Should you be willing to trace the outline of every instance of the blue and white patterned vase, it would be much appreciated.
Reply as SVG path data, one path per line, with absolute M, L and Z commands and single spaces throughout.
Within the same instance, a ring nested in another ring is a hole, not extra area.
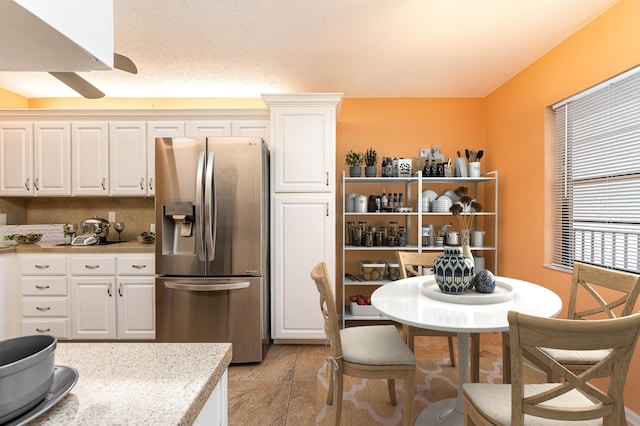
M 444 254 L 436 258 L 433 265 L 433 270 L 438 286 L 443 293 L 456 294 L 462 293 L 472 288 L 472 282 L 474 275 L 474 264 L 473 260 L 463 256 L 461 247 L 457 246 L 448 246 L 444 248 Z

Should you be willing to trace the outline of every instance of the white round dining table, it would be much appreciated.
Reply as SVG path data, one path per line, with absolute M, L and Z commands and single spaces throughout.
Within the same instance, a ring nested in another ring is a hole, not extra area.
M 508 331 L 507 313 L 511 310 L 542 317 L 555 317 L 561 312 L 562 302 L 559 296 L 547 288 L 526 281 L 505 277 L 497 276 L 496 281 L 514 289 L 510 300 L 493 303 L 486 303 L 478 297 L 465 297 L 465 303 L 457 303 L 455 296 L 440 298 L 430 297 L 422 293 L 423 284 L 432 289 L 435 281 L 434 275 L 427 275 L 398 280 L 379 287 L 372 293 L 371 300 L 372 304 L 383 316 L 400 323 L 426 329 L 456 332 L 458 337 L 458 389 L 456 398 L 445 399 L 429 405 L 416 419 L 416 425 L 463 425 L 464 406 L 462 389 L 464 383 L 468 380 L 469 340 L 470 333 Z

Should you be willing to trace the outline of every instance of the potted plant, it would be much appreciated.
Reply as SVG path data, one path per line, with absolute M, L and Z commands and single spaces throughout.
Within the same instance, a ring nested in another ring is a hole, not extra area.
M 356 152 L 351 149 L 346 155 L 345 163 L 349 168 L 349 173 L 350 177 L 360 177 L 362 171 L 361 166 L 364 162 L 364 154 L 360 152 Z
M 369 148 L 364 155 L 364 161 L 366 166 L 365 169 L 365 177 L 376 177 L 377 169 L 376 165 L 378 160 L 377 153 L 373 148 Z

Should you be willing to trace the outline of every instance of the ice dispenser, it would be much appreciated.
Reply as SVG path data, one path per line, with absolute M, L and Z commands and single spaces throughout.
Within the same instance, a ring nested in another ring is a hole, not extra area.
M 163 230 L 164 238 L 170 237 L 174 241 L 165 241 L 171 246 L 173 246 L 173 252 L 176 253 L 186 251 L 191 252 L 193 249 L 193 244 L 189 244 L 184 240 L 190 240 L 193 235 L 193 230 L 195 215 L 195 211 L 193 203 L 189 201 L 172 201 L 163 205 Z

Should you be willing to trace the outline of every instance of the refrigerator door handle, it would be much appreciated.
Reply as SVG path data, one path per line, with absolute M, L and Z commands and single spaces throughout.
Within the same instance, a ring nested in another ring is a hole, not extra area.
M 164 282 L 165 287 L 176 290 L 195 291 L 205 292 L 233 290 L 241 289 L 249 287 L 250 283 L 248 282 L 227 283 L 223 284 L 203 285 L 194 285 L 186 283 L 185 284 L 174 282 Z
M 217 227 L 217 203 L 216 182 L 215 161 L 214 152 L 209 152 L 206 164 L 205 190 L 204 197 L 205 223 L 205 241 L 207 252 L 207 261 L 211 261 L 215 260 L 216 231 Z
M 196 252 L 200 261 L 204 261 L 205 248 L 204 244 L 204 219 L 205 213 L 202 206 L 203 196 L 203 188 L 205 168 L 205 153 L 203 150 L 199 155 L 196 179 L 196 198 L 195 196 L 196 212 L 197 233 L 196 242 Z

